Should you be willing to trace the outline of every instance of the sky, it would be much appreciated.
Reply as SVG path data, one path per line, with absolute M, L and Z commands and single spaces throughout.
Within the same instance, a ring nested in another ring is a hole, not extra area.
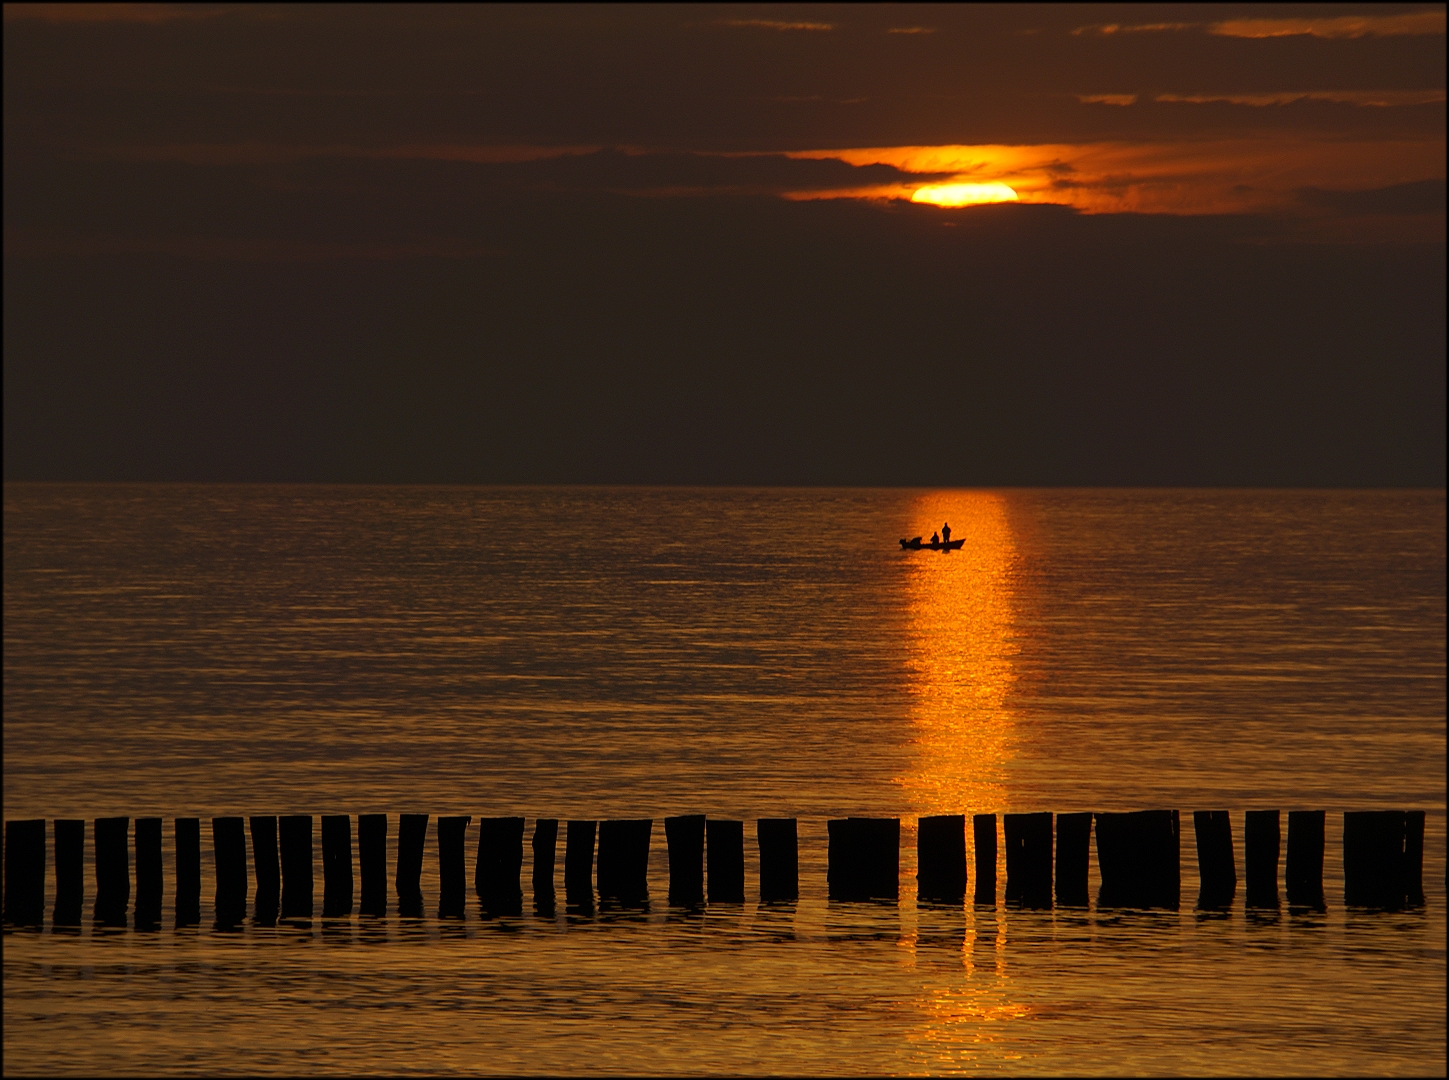
M 168 480 L 471 483 L 1436 486 L 1445 484 L 1445 5 L 1126 5 L 312 6 L 4 5 L 4 475 L 7 480 Z

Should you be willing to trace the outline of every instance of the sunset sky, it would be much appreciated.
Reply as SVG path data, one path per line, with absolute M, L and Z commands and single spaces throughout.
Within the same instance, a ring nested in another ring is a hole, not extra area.
M 1445 466 L 1445 6 L 1439 5 L 309 7 L 5 5 L 5 478 L 102 479 L 911 484 L 1444 484 Z

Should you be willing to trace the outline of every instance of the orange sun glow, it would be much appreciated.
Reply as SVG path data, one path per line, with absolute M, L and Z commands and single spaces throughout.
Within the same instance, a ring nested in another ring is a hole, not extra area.
M 1017 192 L 1003 182 L 984 183 L 950 183 L 924 186 L 916 190 L 911 197 L 912 202 L 951 207 L 1017 201 Z

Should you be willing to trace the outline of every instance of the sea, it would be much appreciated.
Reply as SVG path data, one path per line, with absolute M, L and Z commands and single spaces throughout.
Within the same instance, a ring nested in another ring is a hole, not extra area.
M 52 927 L 53 850 L 44 927 L 4 933 L 4 1074 L 984 1074 L 1445 1075 L 1446 510 L 1444 490 L 993 490 L 7 484 L 4 488 L 4 818 L 86 818 L 86 914 L 80 929 Z M 1178 911 L 1100 908 L 1095 854 L 1089 907 L 1028 910 L 1006 905 L 1004 852 L 995 904 L 916 902 L 916 820 L 925 814 L 1180 810 L 1181 900 Z M 394 846 L 400 813 L 429 813 L 421 918 L 319 918 L 301 922 L 217 930 L 209 818 L 220 815 L 386 813 Z M 469 879 L 482 816 L 571 819 L 652 818 L 646 906 L 536 911 L 525 861 L 523 913 L 438 919 L 437 815 L 468 814 Z M 1343 905 L 1342 812 L 1384 808 L 1425 810 L 1424 905 L 1387 913 Z M 1325 911 L 1243 907 L 1243 813 L 1326 810 Z M 165 918 L 155 932 L 93 925 L 93 819 L 107 816 L 164 818 Z M 686 813 L 744 820 L 747 902 L 671 908 L 663 818 Z M 827 820 L 851 815 L 901 818 L 899 901 L 833 903 L 826 892 Z M 1200 912 L 1192 810 L 1229 810 L 1240 882 L 1230 910 Z M 759 903 L 755 819 L 797 817 L 801 892 L 796 903 Z M 201 926 L 174 927 L 173 817 L 203 818 Z M 960 551 L 902 550 L 948 523 Z

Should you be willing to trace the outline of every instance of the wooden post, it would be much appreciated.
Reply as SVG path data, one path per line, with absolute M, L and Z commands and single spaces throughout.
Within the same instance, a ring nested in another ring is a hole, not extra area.
M 80 926 L 82 919 L 84 891 L 83 878 L 85 824 L 83 820 L 55 820 L 54 835 L 56 870 L 56 895 L 52 921 L 55 926 Z
M 6 821 L 5 831 L 4 922 L 20 926 L 42 926 L 44 919 L 45 819 Z M 124 859 L 124 830 L 122 836 L 122 855 Z M 124 902 L 121 914 L 124 920 Z
M 1087 907 L 1089 903 L 1089 887 L 1088 882 L 1092 812 L 1075 812 L 1056 815 L 1055 899 L 1058 906 L 1073 907 Z
M 1278 884 L 1278 870 L 1281 842 L 1279 810 L 1250 810 L 1245 813 L 1246 908 L 1275 908 L 1279 907 Z
M 1343 854 L 1346 905 L 1392 909 L 1402 908 L 1407 891 L 1404 879 L 1406 816 L 1403 811 L 1361 811 L 1344 813 Z
M 696 906 L 704 902 L 704 853 L 706 820 L 704 815 L 685 815 L 665 818 L 665 828 L 668 854 L 669 884 L 668 903 L 677 906 Z
M 743 903 L 745 898 L 743 840 L 743 820 L 709 819 L 707 823 L 707 847 L 708 899 L 710 903 Z
M 637 904 L 648 900 L 647 868 L 652 819 L 607 820 L 600 823 L 597 880 L 600 902 L 609 900 L 624 904 Z
M 134 925 L 137 930 L 158 929 L 161 921 L 163 893 L 162 840 L 162 819 L 158 817 L 136 818 L 134 839 L 136 862 L 136 899 Z
M 395 882 L 401 916 L 421 919 L 423 913 L 423 903 L 420 884 L 424 845 L 429 814 L 402 814 L 400 818 L 400 825 Z
M 760 899 L 764 903 L 798 900 L 798 843 L 796 818 L 782 819 L 758 819 L 757 824 L 757 836 L 760 858 Z
M 1425 904 L 1422 882 L 1423 840 L 1425 821 L 1425 810 L 1405 812 L 1405 843 L 1402 876 L 1406 905 L 1415 907 Z
M 1003 830 L 1005 835 L 1007 873 L 1006 898 L 1007 904 L 1031 908 L 1052 908 L 1053 821 L 1051 812 L 1005 814 L 1003 818 Z
M 899 818 L 850 818 L 827 822 L 829 840 L 827 874 L 829 899 L 836 900 L 898 899 L 899 881 Z
M 95 820 L 95 870 L 97 889 L 93 912 L 96 921 L 108 926 L 126 926 L 130 895 L 130 877 L 128 847 L 129 817 L 113 817 Z
M 365 814 L 358 817 L 359 856 L 361 883 L 361 895 L 360 914 L 368 916 L 385 916 L 387 911 L 386 858 L 387 816 L 383 814 Z
M 1150 810 L 1127 813 L 1095 813 L 1098 858 L 1102 881 L 1098 902 L 1099 907 L 1166 908 L 1176 910 L 1180 903 L 1180 831 L 1178 811 Z
M 593 887 L 594 865 L 594 852 L 596 823 L 592 821 L 570 821 L 566 824 L 565 881 L 566 904 L 592 910 L 594 899 Z
M 1235 897 L 1237 877 L 1229 811 L 1194 811 L 1193 817 L 1200 882 L 1200 890 L 1197 907 L 1204 910 L 1223 910 L 1230 907 Z
M 247 892 L 246 852 L 242 817 L 213 817 L 212 823 L 216 888 L 214 903 L 215 926 L 221 929 L 234 928 L 245 920 Z
M 977 905 L 995 906 L 996 901 L 997 829 L 996 814 L 976 814 L 973 819 L 973 835 L 975 850 L 976 881 L 974 901 Z
M 918 818 L 917 892 L 918 900 L 957 903 L 964 901 L 968 877 L 967 871 L 964 815 L 941 815 Z
M 526 820 L 522 817 L 480 818 L 477 858 L 475 869 L 475 890 L 483 910 L 491 915 L 519 915 L 522 909 L 521 871 L 523 857 L 523 837 Z
M 1289 811 L 1285 875 L 1287 898 L 1290 907 L 1301 907 L 1322 910 L 1326 907 L 1322 881 L 1323 862 L 1325 846 L 1325 811 Z
M 551 915 L 555 907 L 555 891 L 554 878 L 558 823 L 557 819 L 536 819 L 531 843 L 533 860 L 531 881 L 535 908 L 539 914 Z
M 312 831 L 313 820 L 310 815 L 290 815 L 279 818 L 280 857 L 282 873 L 281 919 L 311 920 L 314 913 L 314 889 Z
M 350 815 L 324 815 L 321 820 L 324 882 L 323 918 L 349 917 L 352 913 L 354 890 L 351 824 Z
M 200 821 L 197 817 L 175 818 L 174 825 L 177 888 L 176 893 L 175 924 L 178 928 L 198 925 L 200 920 L 201 875 L 200 844 Z
M 275 926 L 280 912 L 281 881 L 278 842 L 278 821 L 276 816 L 252 816 L 249 820 L 256 891 L 253 912 L 253 925 L 266 927 Z
M 466 909 L 465 835 L 472 815 L 439 816 L 437 823 L 440 898 L 438 914 L 440 918 L 465 918 Z

